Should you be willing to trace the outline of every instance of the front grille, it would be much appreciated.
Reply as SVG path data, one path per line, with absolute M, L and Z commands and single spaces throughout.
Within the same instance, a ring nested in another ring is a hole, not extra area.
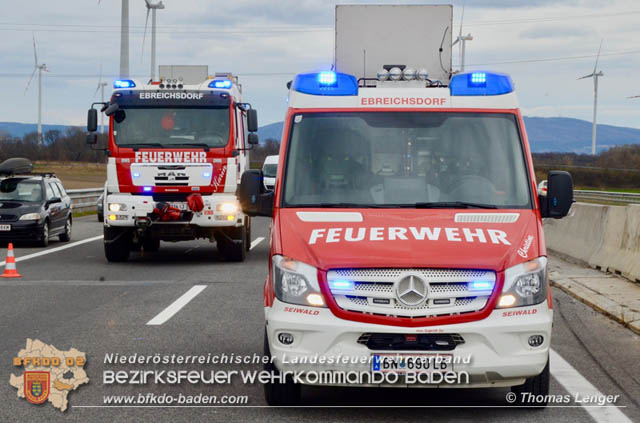
M 360 336 L 357 342 L 368 347 L 371 350 L 382 351 L 386 351 L 390 350 L 397 351 L 407 350 L 412 351 L 450 351 L 455 350 L 456 346 L 465 342 L 462 336 L 458 334 L 407 334 L 375 333 L 365 333 Z
M 496 275 L 493 271 L 456 269 L 423 269 L 419 268 L 409 269 L 384 268 L 382 269 L 340 269 L 330 270 L 327 274 L 327 279 L 334 298 L 339 307 L 347 311 L 385 316 L 417 318 L 456 315 L 478 311 L 485 307 L 492 293 L 496 280 Z M 402 279 L 412 275 L 426 283 L 426 297 L 422 300 L 423 295 L 412 293 L 402 295 L 403 303 L 398 292 L 398 284 Z M 332 288 L 332 281 L 345 281 L 352 282 L 347 288 Z
M 19 220 L 17 215 L 9 214 L 1 214 L 0 217 L 0 221 L 3 222 L 10 222 Z

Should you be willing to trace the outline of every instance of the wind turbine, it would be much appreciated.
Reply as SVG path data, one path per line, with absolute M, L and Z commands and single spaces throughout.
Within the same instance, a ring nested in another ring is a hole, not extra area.
M 470 33 L 464 36 L 462 35 L 464 12 L 464 4 L 462 10 L 461 19 L 460 23 L 459 34 L 455 41 L 452 43 L 452 47 L 458 43 L 460 43 L 460 72 L 464 72 L 465 65 L 465 61 L 466 41 L 470 41 L 474 39 Z
M 632 96 L 628 97 L 628 99 L 639 98 L 640 98 L 640 95 L 635 95 L 637 96 Z
M 100 89 L 101 92 L 101 102 L 104 103 L 104 90 L 107 85 L 108 85 L 107 82 L 103 82 L 102 79 L 102 64 L 101 62 L 100 69 L 100 74 L 99 79 L 96 90 L 95 89 L 94 96 L 95 96 Z M 100 117 L 101 133 L 104 133 L 104 113 L 100 113 Z
M 120 78 L 124 79 L 129 77 L 129 0 L 121 0 L 121 28 L 120 51 Z M 100 4 L 102 0 L 98 0 L 98 4 Z
M 25 89 L 25 95 L 29 87 L 31 82 L 37 70 L 38 73 L 38 115 L 37 132 L 38 144 L 42 144 L 42 131 L 41 114 L 42 92 L 42 71 L 48 72 L 48 70 L 45 63 L 39 64 L 38 60 L 36 47 L 35 36 L 33 33 L 34 62 L 34 69 L 28 82 Z
M 602 44 L 603 40 L 601 41 L 593 71 L 592 73 L 579 78 L 577 80 L 593 77 L 594 87 L 594 104 L 593 111 L 592 144 L 592 150 L 591 154 L 596 156 L 596 124 L 597 108 L 598 86 L 598 78 L 604 75 L 602 71 L 597 71 L 598 62 Z
M 145 0 L 147 11 L 145 24 L 145 28 L 143 37 L 142 54 L 144 50 L 144 41 L 145 43 L 147 25 L 148 23 L 149 13 L 152 12 L 152 26 L 151 33 L 152 31 L 151 44 L 151 53 L 150 76 L 152 82 L 155 78 L 156 47 L 156 10 L 160 9 L 164 9 L 165 7 L 162 1 L 158 1 L 158 2 L 154 4 L 149 1 L 151 0 Z

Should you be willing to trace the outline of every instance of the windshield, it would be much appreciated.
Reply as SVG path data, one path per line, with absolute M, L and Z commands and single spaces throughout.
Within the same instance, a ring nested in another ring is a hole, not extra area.
M 488 113 L 402 112 L 364 112 L 360 113 L 317 113 L 299 114 L 294 117 L 286 161 L 283 207 L 364 207 L 531 208 L 530 190 L 519 133 L 514 115 Z
M 114 123 L 114 135 L 117 145 L 124 146 L 138 147 L 148 145 L 152 147 L 178 147 L 182 144 L 186 147 L 202 146 L 215 147 L 226 147 L 229 137 L 229 108 L 128 108 L 121 109 L 117 113 L 124 112 L 124 119 L 119 123 L 117 114 Z
M 8 178 L 10 179 L 5 179 L 0 182 L 0 200 L 10 200 L 30 202 L 38 202 L 42 200 L 42 184 L 38 181 L 15 178 Z
M 263 176 L 272 178 L 276 177 L 277 171 L 277 164 L 264 164 L 263 167 Z

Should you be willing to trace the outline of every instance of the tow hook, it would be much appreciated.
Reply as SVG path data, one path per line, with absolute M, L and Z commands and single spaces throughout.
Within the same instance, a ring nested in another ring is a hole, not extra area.
M 136 228 L 142 229 L 146 229 L 151 226 L 152 222 L 150 218 L 148 217 L 137 217 L 134 223 Z

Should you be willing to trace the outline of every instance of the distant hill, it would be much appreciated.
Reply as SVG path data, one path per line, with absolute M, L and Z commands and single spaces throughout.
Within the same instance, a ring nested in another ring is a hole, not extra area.
M 525 123 L 531 147 L 533 152 L 560 152 L 591 153 L 591 133 L 592 127 L 591 122 L 572 118 L 554 117 L 547 118 L 543 117 L 524 117 Z M 640 144 L 640 129 L 607 125 L 598 125 L 598 151 L 606 150 L 616 145 L 633 144 Z M 21 137 L 30 132 L 36 132 L 36 125 L 12 122 L 0 122 L 0 133 L 7 133 L 15 137 Z M 258 133 L 261 143 L 271 138 L 279 140 L 282 134 L 283 122 L 276 122 L 259 128 Z M 53 129 L 64 131 L 70 126 L 60 125 L 43 125 L 43 132 Z

